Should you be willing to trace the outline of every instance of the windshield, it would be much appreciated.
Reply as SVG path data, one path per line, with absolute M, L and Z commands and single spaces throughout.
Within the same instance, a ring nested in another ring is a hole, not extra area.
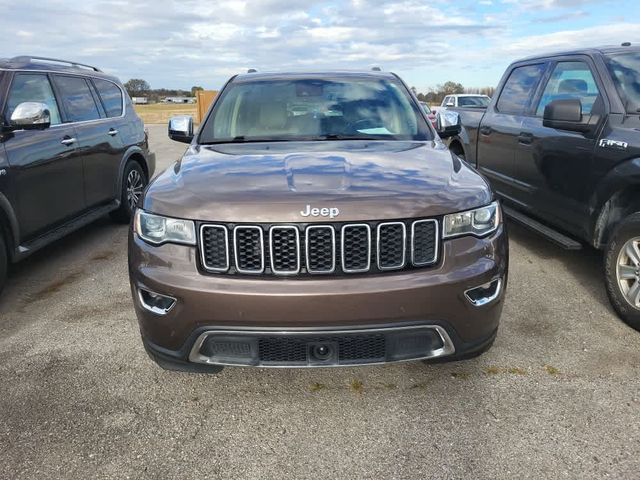
M 211 114 L 201 128 L 199 144 L 258 141 L 357 139 L 432 140 L 430 131 L 422 115 L 401 82 L 387 79 L 357 78 L 269 80 L 242 81 L 230 84 L 224 89 Z
M 470 107 L 487 107 L 490 101 L 489 97 L 475 96 L 464 96 L 458 98 L 458 102 L 459 106 Z
M 631 53 L 615 54 L 606 57 L 606 63 L 619 95 L 625 104 L 625 108 L 628 113 L 636 113 L 640 112 L 640 52 L 629 52 Z

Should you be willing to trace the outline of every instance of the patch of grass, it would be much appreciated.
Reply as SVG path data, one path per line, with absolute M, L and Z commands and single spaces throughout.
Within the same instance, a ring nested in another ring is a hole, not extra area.
M 384 388 L 388 390 L 393 390 L 397 388 L 397 385 L 393 383 L 386 383 L 385 385 L 384 383 Z
M 556 376 L 560 374 L 560 372 L 557 368 L 550 365 L 545 365 L 544 368 L 547 374 L 551 375 Z
M 162 124 L 167 123 L 170 117 L 178 115 L 192 115 L 195 122 L 197 111 L 197 104 L 174 104 L 156 103 L 158 104 L 137 105 L 133 106 L 137 114 L 138 114 L 145 124 Z
M 311 392 L 317 392 L 321 390 L 326 389 L 326 385 L 316 382 L 312 384 L 311 384 L 310 388 L 309 388 Z
M 521 368 L 517 367 L 512 367 L 507 370 L 510 374 L 525 376 L 523 375 L 527 375 L 527 371 Z
M 485 373 L 489 375 L 496 375 L 500 373 L 501 373 L 501 369 L 498 367 L 494 366 L 490 366 L 485 369 Z
M 462 372 L 451 372 L 451 377 L 463 380 L 468 379 L 470 375 L 468 374 L 470 373 Z
M 350 389 L 355 392 L 359 394 L 363 392 L 364 386 L 364 385 L 360 380 L 356 379 L 350 382 Z

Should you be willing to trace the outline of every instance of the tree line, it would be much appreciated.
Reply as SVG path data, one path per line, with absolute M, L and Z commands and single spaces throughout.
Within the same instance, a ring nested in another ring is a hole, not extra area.
M 495 91 L 495 87 L 465 87 L 459 83 L 451 81 L 448 81 L 443 84 L 440 84 L 426 92 L 427 93 L 418 92 L 416 88 L 412 86 L 412 90 L 419 100 L 427 103 L 432 106 L 439 105 L 446 95 L 469 93 L 472 94 L 483 94 L 492 97 Z
M 192 97 L 196 96 L 196 92 L 204 90 L 202 86 L 194 86 L 189 90 L 160 88 L 156 89 L 152 89 L 147 81 L 140 79 L 131 79 L 124 84 L 124 86 L 130 97 L 146 97 L 151 102 L 156 102 L 161 100 L 162 98 L 175 96 L 180 97 Z

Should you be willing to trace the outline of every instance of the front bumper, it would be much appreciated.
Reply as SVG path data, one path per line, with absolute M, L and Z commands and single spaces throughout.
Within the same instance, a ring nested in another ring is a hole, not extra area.
M 199 268 L 198 252 L 195 247 L 166 244 L 158 247 L 148 245 L 132 233 L 129 240 L 129 269 L 135 308 L 145 346 L 153 358 L 185 365 L 245 365 L 282 367 L 355 365 L 423 359 L 460 359 L 488 348 L 495 337 L 502 308 L 507 277 L 508 251 L 506 232 L 501 228 L 487 238 L 461 237 L 443 242 L 442 261 L 435 267 L 404 272 L 327 278 L 282 279 L 201 274 Z M 382 347 L 358 358 L 341 356 L 346 342 L 351 344 L 371 335 L 382 335 Z M 164 314 L 153 313 L 144 307 L 139 292 L 140 288 L 176 299 L 175 304 Z M 469 290 L 499 280 L 502 285 L 487 303 L 472 302 L 468 295 Z M 275 349 L 288 344 L 298 356 L 266 357 L 259 352 L 265 349 L 265 339 L 275 339 Z M 314 357 L 311 348 L 324 342 L 332 351 L 327 359 Z

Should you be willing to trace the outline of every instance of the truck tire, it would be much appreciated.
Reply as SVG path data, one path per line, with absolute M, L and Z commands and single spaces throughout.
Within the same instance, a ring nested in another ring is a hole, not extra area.
M 640 331 L 640 212 L 627 216 L 615 229 L 606 247 L 604 264 L 605 282 L 609 298 L 614 308 L 623 321 L 633 328 Z
M 136 160 L 130 160 L 125 167 L 121 186 L 120 199 L 120 207 L 111 213 L 112 219 L 120 223 L 129 223 L 134 213 L 137 204 L 143 192 L 147 185 L 148 180 L 143 168 Z
M 1 293 L 6 283 L 7 274 L 8 266 L 8 260 L 6 244 L 1 228 L 0 229 L 0 293 Z

